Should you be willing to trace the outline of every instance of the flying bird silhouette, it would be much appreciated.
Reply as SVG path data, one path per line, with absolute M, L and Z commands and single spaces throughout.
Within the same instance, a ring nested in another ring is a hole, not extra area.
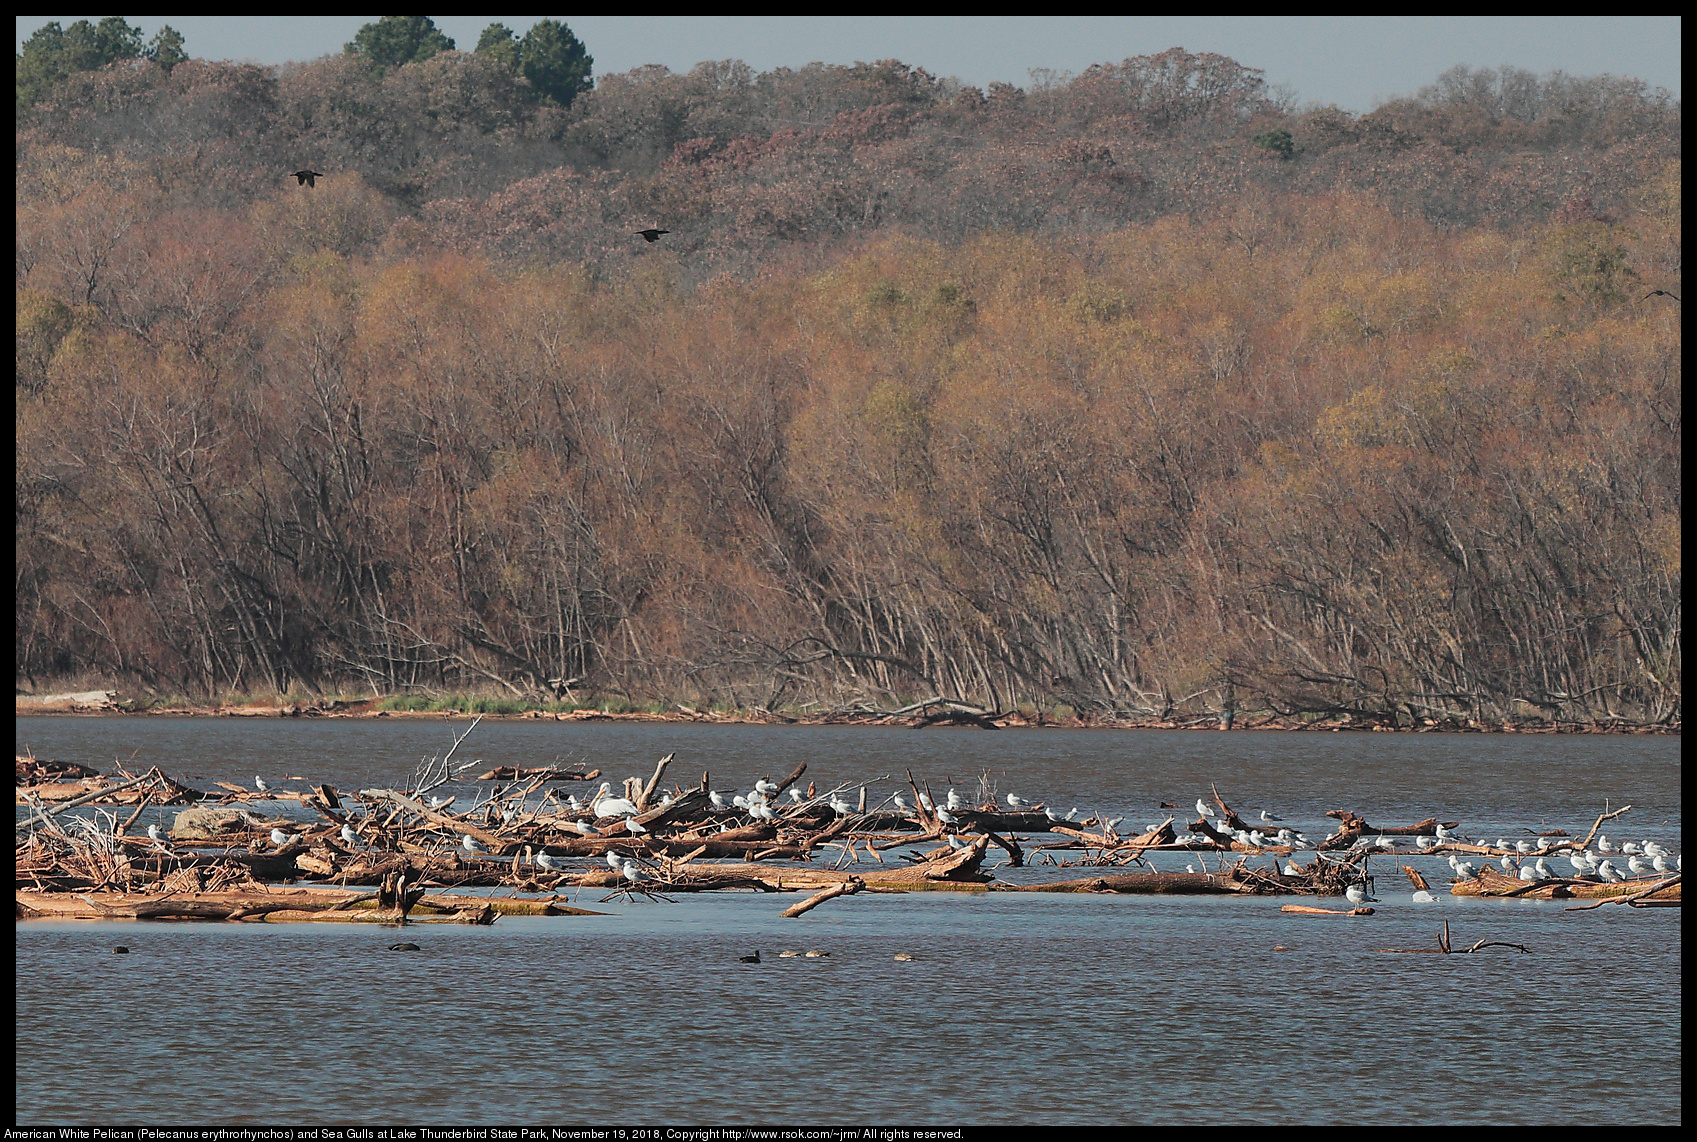
M 291 173 L 298 181 L 298 185 L 303 185 L 309 187 L 315 187 L 315 181 L 317 177 L 324 177 L 323 172 L 318 172 L 308 169 L 303 169 Z
M 652 243 L 658 240 L 661 235 L 670 234 L 670 230 L 654 228 L 648 228 L 633 232 L 642 236 L 647 242 Z
M 1680 298 L 1667 291 L 1659 289 L 1655 289 L 1646 294 L 1643 298 L 1640 299 L 1641 302 L 1655 296 L 1666 296 L 1677 302 L 1681 300 Z

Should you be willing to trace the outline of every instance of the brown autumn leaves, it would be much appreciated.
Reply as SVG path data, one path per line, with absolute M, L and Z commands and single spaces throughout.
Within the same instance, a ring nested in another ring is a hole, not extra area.
M 1201 709 L 1339 714 L 1382 720 L 1677 721 L 1680 701 L 1680 324 L 1677 304 L 1641 293 L 1679 283 L 1678 164 L 1646 177 L 1612 218 L 1578 204 L 1540 224 L 1437 227 L 1365 193 L 1253 190 L 1214 209 L 1103 229 L 925 239 L 877 232 L 804 264 L 694 281 L 674 250 L 615 274 L 432 247 L 379 245 L 399 209 L 344 176 L 320 180 L 320 198 L 273 194 L 244 209 L 145 210 L 144 174 L 125 160 L 72 153 L 31 159 L 55 184 L 19 206 L 17 662 L 21 682 L 93 677 L 192 692 L 429 688 L 552 696 L 556 680 L 629 699 L 818 708 L 946 695 L 997 708 L 1067 705 L 1086 717 L 1153 716 Z

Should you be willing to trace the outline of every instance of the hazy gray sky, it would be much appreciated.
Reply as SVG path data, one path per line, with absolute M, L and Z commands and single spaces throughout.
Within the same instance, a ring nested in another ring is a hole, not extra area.
M 1269 83 L 1289 85 L 1299 98 L 1363 112 L 1385 97 L 1410 93 L 1456 64 L 1631 76 L 1681 95 L 1681 20 L 1676 17 L 925 17 L 563 17 L 593 55 L 597 76 L 656 62 L 683 72 L 701 60 L 739 58 L 758 69 L 893 58 L 982 87 L 996 80 L 1026 86 L 1030 68 L 1070 71 L 1172 48 L 1221 53 L 1265 72 Z M 167 22 L 184 34 L 190 55 L 274 64 L 337 52 L 371 16 L 128 16 L 150 36 Z M 435 16 L 436 25 L 469 51 L 486 25 L 500 21 L 521 34 L 538 16 Z M 18 45 L 46 22 L 100 17 L 18 16 Z

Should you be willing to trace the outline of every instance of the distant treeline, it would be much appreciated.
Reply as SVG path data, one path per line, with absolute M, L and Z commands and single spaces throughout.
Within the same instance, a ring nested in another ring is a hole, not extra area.
M 995 707 L 1066 704 L 1088 716 L 1252 709 L 1399 718 L 1679 720 L 1680 712 L 1680 319 L 1680 278 L 1680 107 L 1631 81 L 1464 71 L 1366 116 L 1289 108 L 1232 60 L 1175 51 L 986 94 L 895 63 L 754 73 L 737 62 L 605 76 L 567 107 L 539 100 L 498 60 L 445 51 L 380 73 L 351 56 L 284 68 L 139 60 L 69 75 L 20 113 L 17 159 L 17 670 L 22 683 L 93 677 L 167 690 L 583 690 L 702 703 L 834 706 L 944 694 Z M 313 189 L 283 177 L 298 166 L 326 172 Z M 653 247 L 631 232 L 650 224 L 673 231 Z

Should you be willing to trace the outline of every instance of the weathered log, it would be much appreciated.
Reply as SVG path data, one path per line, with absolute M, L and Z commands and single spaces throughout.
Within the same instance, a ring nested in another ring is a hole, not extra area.
M 1349 910 L 1333 910 L 1301 905 L 1288 904 L 1281 906 L 1281 912 L 1309 915 L 1368 916 L 1375 914 L 1375 909 L 1365 906 Z
M 830 899 L 840 896 L 858 893 L 866 887 L 865 882 L 856 877 L 850 877 L 848 880 L 820 891 L 798 904 L 784 910 L 779 914 L 781 918 L 791 918 L 798 917 Z

